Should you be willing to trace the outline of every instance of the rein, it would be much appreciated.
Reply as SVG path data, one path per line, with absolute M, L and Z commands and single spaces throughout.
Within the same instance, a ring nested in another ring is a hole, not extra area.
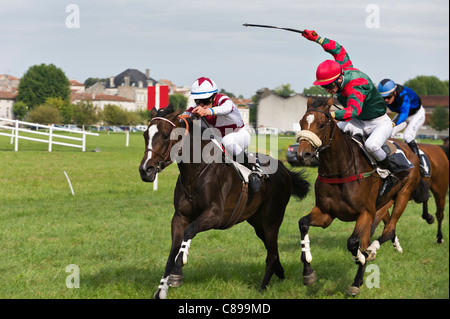
M 147 148 L 147 151 L 149 151 L 161 157 L 162 159 L 163 160 L 158 163 L 158 170 L 160 171 L 162 170 L 173 162 L 170 158 L 170 152 L 175 142 L 171 139 L 169 145 L 165 154 L 162 154 L 150 148 Z M 189 124 L 185 118 L 189 116 L 186 116 L 181 115 L 176 118 L 183 120 L 185 122 L 186 126 L 184 135 L 183 140 L 189 133 Z M 164 121 L 168 123 L 174 128 L 176 128 L 176 126 L 173 122 L 166 118 L 162 117 L 155 117 L 151 119 L 151 123 L 155 120 L 160 120 Z

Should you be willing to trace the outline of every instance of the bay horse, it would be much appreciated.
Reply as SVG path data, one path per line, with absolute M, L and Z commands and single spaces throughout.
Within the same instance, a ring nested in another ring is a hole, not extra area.
M 356 221 L 354 230 L 347 242 L 347 247 L 359 268 L 351 286 L 347 292 L 352 295 L 359 294 L 363 280 L 368 254 L 373 250 L 379 249 L 380 245 L 389 240 L 396 240 L 395 227 L 420 179 L 420 174 L 418 166 L 419 160 L 406 143 L 395 141 L 414 166 L 397 174 L 399 181 L 390 191 L 377 201 L 379 189 L 383 181 L 366 159 L 360 147 L 351 138 L 350 134 L 345 134 L 338 128 L 337 124 L 330 114 L 330 108 L 333 104 L 333 98 L 308 98 L 307 109 L 300 123 L 301 130 L 298 136 L 299 146 L 297 152 L 297 156 L 301 162 L 309 163 L 314 154 L 319 154 L 319 175 L 315 183 L 315 206 L 310 213 L 299 220 L 299 227 L 302 247 L 301 260 L 304 266 L 303 271 L 303 281 L 306 286 L 315 283 L 316 275 L 310 264 L 312 260 L 308 231 L 310 226 L 327 228 L 335 218 L 345 222 Z M 377 216 L 377 211 L 381 212 L 381 218 L 387 222 L 380 237 L 369 246 L 372 226 Z M 390 218 L 385 219 L 387 208 L 395 204 Z
M 191 118 L 180 116 L 180 111 L 174 111 L 170 106 L 157 112 L 152 111 L 152 118 L 148 127 L 144 133 L 145 145 L 145 152 L 139 167 L 141 179 L 145 182 L 153 182 L 157 173 L 172 163 L 174 155 L 178 155 L 177 161 L 179 173 L 174 192 L 174 204 L 175 210 L 171 223 L 172 244 L 163 277 L 153 298 L 158 299 L 166 299 L 169 286 L 175 287 L 181 285 L 183 276 L 182 267 L 186 263 L 191 241 L 197 233 L 213 229 L 226 229 L 245 220 L 254 227 L 256 234 L 263 242 L 267 251 L 265 275 L 259 288 L 265 290 L 274 272 L 279 278 L 284 279 L 284 270 L 279 260 L 278 245 L 278 234 L 291 193 L 302 200 L 309 192 L 309 184 L 304 177 L 305 171 L 293 172 L 289 170 L 279 161 L 275 161 L 276 168 L 263 183 L 261 189 L 254 193 L 238 175 L 233 166 L 224 161 L 208 160 L 202 156 L 197 162 L 193 158 L 200 152 L 194 146 L 198 144 L 203 155 L 212 142 L 209 138 L 196 141 L 194 137 L 195 129 L 200 127 Z M 219 160 L 224 154 L 217 152 Z M 180 155 L 190 154 L 180 160 Z
M 443 219 L 446 200 L 446 196 L 449 186 L 449 138 L 447 137 L 443 139 L 444 143 L 443 145 L 438 145 L 419 143 L 418 148 L 426 154 L 430 162 L 430 177 L 423 177 L 424 182 L 428 183 L 436 204 L 436 216 L 438 223 L 437 240 L 435 241 L 439 244 L 443 243 L 443 237 L 441 228 Z M 428 196 L 423 203 L 423 209 L 422 218 L 426 220 L 431 225 L 434 221 L 433 216 L 428 213 Z

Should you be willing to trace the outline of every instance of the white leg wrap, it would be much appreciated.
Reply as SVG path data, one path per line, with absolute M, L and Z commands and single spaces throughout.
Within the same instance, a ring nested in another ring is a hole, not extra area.
M 397 236 L 396 236 L 394 240 L 393 247 L 398 251 L 396 252 L 403 253 L 403 250 L 401 246 Z
M 378 240 L 375 240 L 375 241 L 371 243 L 371 244 L 367 249 L 367 251 L 372 252 L 375 254 L 377 253 L 377 249 L 378 251 L 380 247 L 380 244 Z
M 175 263 L 180 253 L 183 253 L 183 264 L 184 266 L 187 262 L 187 257 L 190 246 L 191 241 L 190 239 L 187 241 L 183 241 L 182 243 L 179 251 L 175 258 Z
M 362 253 L 360 249 L 358 248 L 357 254 L 356 258 L 355 256 L 352 256 L 354 261 L 356 262 L 358 261 L 363 265 L 364 265 L 366 261 L 365 257 Z
M 309 234 L 305 235 L 304 240 L 301 240 L 302 250 L 302 252 L 305 252 L 306 261 L 309 263 L 311 263 L 312 259 L 312 256 L 310 250 L 310 245 Z
M 169 277 L 163 277 L 160 282 L 160 285 L 158 286 L 159 294 L 159 298 L 162 299 L 166 299 L 169 287 L 167 283 Z

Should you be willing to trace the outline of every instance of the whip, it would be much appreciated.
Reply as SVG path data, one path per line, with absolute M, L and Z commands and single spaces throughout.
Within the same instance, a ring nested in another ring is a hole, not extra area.
M 257 27 L 266 28 L 279 29 L 294 32 L 304 34 L 304 31 L 290 28 L 287 28 L 275 26 L 266 25 L 252 24 L 248 24 L 246 23 L 242 25 L 246 27 Z

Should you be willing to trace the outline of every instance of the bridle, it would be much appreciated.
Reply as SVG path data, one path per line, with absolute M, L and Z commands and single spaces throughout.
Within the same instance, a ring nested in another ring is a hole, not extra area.
M 173 162 L 171 158 L 170 157 L 170 153 L 172 148 L 175 143 L 175 140 L 171 139 L 170 140 L 169 145 L 166 152 L 163 154 L 151 148 L 147 147 L 146 152 L 151 152 L 157 155 L 163 159 L 157 163 L 157 167 L 156 167 L 158 172 L 162 171 L 165 167 L 169 165 Z M 187 120 L 186 121 L 186 117 L 190 117 L 188 116 L 181 115 L 176 118 L 183 120 L 185 122 L 186 126 L 184 134 L 183 139 L 189 134 L 189 124 Z M 166 118 L 162 117 L 155 117 L 151 119 L 151 122 L 158 120 L 164 121 L 170 124 L 173 128 L 177 127 L 172 121 Z M 180 148 L 181 150 L 181 145 Z
M 332 140 L 334 136 L 337 125 L 333 125 L 331 133 L 327 143 L 322 140 L 315 134 L 310 131 L 300 131 L 297 135 L 297 142 L 303 140 L 307 140 L 314 148 L 314 152 L 313 156 L 317 156 L 317 154 L 331 146 Z M 318 112 L 323 114 L 327 117 L 328 121 L 326 124 L 326 130 L 323 138 L 325 139 L 330 129 L 332 118 L 329 112 L 327 112 L 317 109 L 311 109 L 307 110 L 305 114 L 309 112 Z
M 314 150 L 313 156 L 317 156 L 321 152 L 330 147 L 334 136 L 337 125 L 334 122 L 331 133 L 326 144 L 317 135 L 310 131 L 300 131 L 297 135 L 297 142 L 300 142 L 302 140 L 306 140 L 313 146 Z M 349 164 L 345 170 L 339 173 L 331 174 L 324 174 L 319 172 L 320 177 L 326 177 L 339 176 L 345 173 L 354 165 L 356 172 L 356 167 L 355 156 L 352 148 L 347 138 L 345 139 L 352 155 L 352 159 Z M 318 112 L 323 114 L 327 117 L 328 121 L 326 124 L 326 130 L 323 138 L 325 139 L 327 135 L 333 120 L 330 113 L 317 109 L 308 109 L 305 114 L 309 112 Z

